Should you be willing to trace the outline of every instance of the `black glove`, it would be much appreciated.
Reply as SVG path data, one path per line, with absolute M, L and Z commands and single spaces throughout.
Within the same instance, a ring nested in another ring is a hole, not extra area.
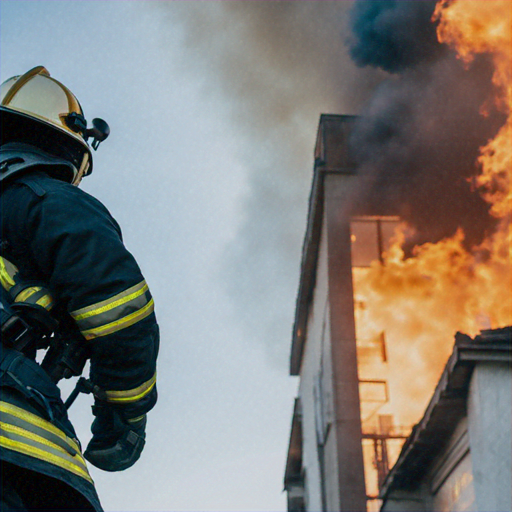
M 92 464 L 100 469 L 111 472 L 122 471 L 132 466 L 139 458 L 144 447 L 145 439 L 146 415 L 132 419 L 125 419 L 120 409 L 107 405 L 95 405 L 92 410 L 96 417 L 91 428 L 93 436 L 84 453 L 84 457 Z

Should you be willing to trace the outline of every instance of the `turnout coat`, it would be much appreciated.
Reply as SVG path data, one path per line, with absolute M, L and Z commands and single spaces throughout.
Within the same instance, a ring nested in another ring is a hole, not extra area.
M 47 299 L 55 302 L 52 312 L 59 322 L 59 328 L 81 338 L 90 348 L 90 380 L 101 392 L 101 405 L 122 408 L 126 418 L 137 418 L 150 410 L 156 402 L 156 361 L 159 343 L 158 327 L 155 316 L 153 298 L 135 260 L 123 243 L 120 228 L 107 209 L 97 200 L 79 188 L 51 177 L 36 167 L 26 174 L 13 178 L 2 190 L 1 232 L 2 252 L 0 271 L 3 293 L 9 293 L 20 278 L 25 282 L 42 284 L 51 294 L 51 298 L 45 297 L 38 285 L 26 288 L 22 300 L 41 303 Z M 40 475 L 46 486 L 54 484 L 56 488 L 73 490 L 86 504 L 85 509 L 102 510 L 77 438 L 62 403 L 59 389 L 35 361 L 18 352 L 2 347 L 2 364 L 0 414 L 0 460 L 9 467 L 25 470 L 27 475 Z

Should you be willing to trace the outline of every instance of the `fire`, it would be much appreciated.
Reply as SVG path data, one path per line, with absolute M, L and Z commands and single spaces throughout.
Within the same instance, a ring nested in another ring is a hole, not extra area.
M 463 245 L 464 233 L 460 230 L 450 238 L 416 247 L 412 257 L 406 258 L 402 248 L 409 226 L 403 226 L 397 231 L 392 245 L 379 261 L 374 261 L 369 268 L 354 268 L 353 273 L 358 345 L 386 333 L 387 364 L 361 359 L 359 365 L 360 379 L 380 379 L 388 381 L 389 401 L 378 409 L 378 414 L 392 414 L 395 424 L 410 426 L 420 419 L 451 350 L 456 330 L 475 336 L 481 329 L 501 327 L 512 324 L 511 204 L 512 142 L 511 95 L 512 3 L 508 0 L 443 0 L 438 3 L 434 16 L 438 23 L 438 40 L 455 48 L 460 58 L 469 63 L 476 53 L 486 53 L 492 57 L 495 69 L 493 77 L 496 104 L 508 117 L 495 138 L 480 149 L 480 156 L 475 164 L 479 170 L 476 189 L 491 206 L 491 213 L 500 220 L 498 229 L 478 246 L 468 251 Z M 364 396 L 361 396 L 363 429 L 375 429 L 376 413 L 365 416 Z
M 483 188 L 483 197 L 492 204 L 492 213 L 498 217 L 510 215 L 512 198 L 511 191 L 511 170 L 512 166 L 511 153 L 512 129 L 511 109 L 512 101 L 512 40 L 511 36 L 512 18 L 512 3 L 508 0 L 470 0 L 451 2 L 444 0 L 437 4 L 434 18 L 439 20 L 438 39 L 455 47 L 460 57 L 470 63 L 475 53 L 486 53 L 492 56 L 494 64 L 493 82 L 497 90 L 496 103 L 507 115 L 507 120 L 495 139 L 489 142 L 482 150 L 479 161 L 482 171 L 477 183 Z
M 498 251 L 489 260 L 484 250 L 469 253 L 463 245 L 464 234 L 459 230 L 456 235 L 435 244 L 425 244 L 415 249 L 414 257 L 405 258 L 401 247 L 404 237 L 403 232 L 399 232 L 395 242 L 384 258 L 383 264 L 376 261 L 368 268 L 354 268 L 355 299 L 359 307 L 356 311 L 357 336 L 359 340 L 369 340 L 384 332 L 386 337 L 389 368 L 385 370 L 363 363 L 360 369 L 360 378 L 383 378 L 388 381 L 390 402 L 380 413 L 393 413 L 396 422 L 401 425 L 410 425 L 419 420 L 452 347 L 455 333 L 461 331 L 475 336 L 481 329 L 509 325 L 512 314 L 512 300 L 509 285 L 512 278 L 509 254 Z M 488 243 L 503 246 L 502 232 Z

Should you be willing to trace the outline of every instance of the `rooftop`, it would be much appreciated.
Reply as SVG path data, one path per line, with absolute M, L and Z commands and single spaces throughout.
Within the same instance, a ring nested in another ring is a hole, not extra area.
M 455 345 L 423 417 L 413 430 L 403 447 L 396 463 L 387 476 L 380 492 L 380 497 L 385 498 L 393 491 L 403 489 L 414 488 L 416 484 L 426 472 L 434 459 L 443 449 L 461 418 L 465 415 L 470 378 L 475 364 L 484 361 L 505 362 L 510 364 L 512 360 L 512 326 L 503 328 L 483 331 L 473 339 L 467 335 L 460 333 L 455 334 Z

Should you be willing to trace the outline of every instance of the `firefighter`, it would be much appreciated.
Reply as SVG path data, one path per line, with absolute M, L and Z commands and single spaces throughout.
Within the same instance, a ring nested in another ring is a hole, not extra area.
M 78 187 L 83 177 L 91 174 L 93 166 L 91 147 L 95 149 L 109 134 L 108 124 L 95 118 L 90 127 L 75 96 L 40 65 L 23 75 L 10 78 L 1 85 L 1 162 L 2 196 L 0 273 L 2 298 L 2 323 L 6 312 L 6 328 L 2 325 L 0 444 L 2 487 L 2 510 L 102 510 L 85 459 L 104 471 L 122 471 L 133 465 L 141 454 L 145 441 L 146 415 L 156 402 L 156 364 L 159 336 L 152 297 L 135 259 L 124 246 L 119 225 L 101 203 Z M 86 359 L 90 360 L 89 379 L 81 378 L 82 389 L 94 393 L 92 437 L 83 455 L 56 383 L 61 378 L 79 374 Z M 37 349 L 49 347 L 42 365 L 35 361 Z M 23 326 L 11 337 L 12 325 Z M 20 332 L 32 334 L 24 338 Z

